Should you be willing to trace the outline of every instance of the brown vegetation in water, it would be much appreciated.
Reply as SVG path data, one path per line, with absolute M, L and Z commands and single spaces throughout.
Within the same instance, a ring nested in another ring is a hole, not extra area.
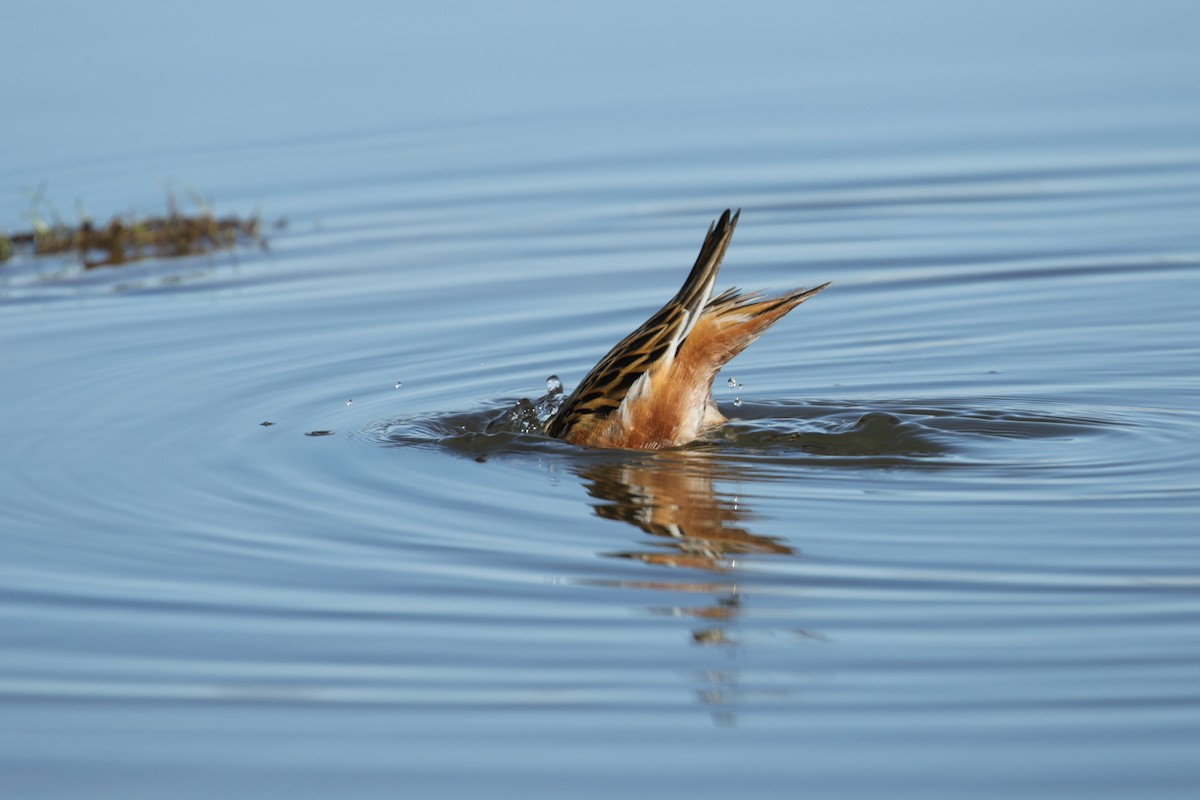
M 246 218 L 234 216 L 217 217 L 201 201 L 192 215 L 179 212 L 172 193 L 168 193 L 166 215 L 139 217 L 132 215 L 116 215 L 100 226 L 85 217 L 78 225 L 69 225 L 54 215 L 54 222 L 48 222 L 38 213 L 30 212 L 33 229 L 8 236 L 0 233 L 0 264 L 19 252 L 27 252 L 35 256 L 77 254 L 85 269 L 118 265 L 149 257 L 179 257 L 232 248 L 240 244 L 266 245 L 257 215 Z M 34 197 L 34 207 L 44 202 L 40 191 Z

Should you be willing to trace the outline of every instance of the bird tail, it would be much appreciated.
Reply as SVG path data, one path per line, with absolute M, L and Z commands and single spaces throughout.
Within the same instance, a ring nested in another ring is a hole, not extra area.
M 683 285 L 665 308 L 679 308 L 684 310 L 684 319 L 673 333 L 672 339 L 676 348 L 689 334 L 706 309 L 721 265 L 740 216 L 740 209 L 731 215 L 731 209 L 726 209 L 717 221 L 711 224 L 700 252 L 693 267 Z
M 828 282 L 812 289 L 797 289 L 780 295 L 768 297 L 759 293 L 743 294 L 739 289 L 729 289 L 708 302 L 685 346 L 708 353 L 714 372 L 742 351 L 794 308 L 829 286 Z

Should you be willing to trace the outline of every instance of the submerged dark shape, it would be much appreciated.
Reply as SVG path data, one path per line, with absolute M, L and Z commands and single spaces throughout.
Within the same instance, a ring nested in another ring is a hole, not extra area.
M 794 440 L 808 453 L 850 456 L 861 456 L 942 454 L 946 448 L 934 437 L 934 431 L 917 423 L 904 421 L 892 414 L 884 412 L 868 412 L 851 425 L 846 426 L 835 432 L 807 432 L 794 436 Z
M 591 370 L 544 428 L 547 434 L 575 444 L 602 447 L 651 450 L 681 446 L 698 438 L 702 433 L 726 421 L 713 400 L 710 387 L 718 370 L 791 310 L 828 286 L 828 282 L 813 289 L 795 289 L 773 297 L 730 289 L 712 298 L 716 277 L 740 215 L 727 209 L 710 227 L 697 260 L 679 292 L 639 328 L 624 338 Z

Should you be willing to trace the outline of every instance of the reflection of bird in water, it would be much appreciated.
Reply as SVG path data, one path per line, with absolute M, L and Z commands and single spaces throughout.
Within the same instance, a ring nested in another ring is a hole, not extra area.
M 718 370 L 792 309 L 830 284 L 792 291 L 772 297 L 730 289 L 712 298 L 716 276 L 740 215 L 726 210 L 709 230 L 695 265 L 679 292 L 644 324 L 622 340 L 592 369 L 546 425 L 546 433 L 578 445 L 653 450 L 687 444 L 708 429 L 725 422 L 711 395 L 711 383 Z
M 691 620 L 691 642 L 701 647 L 728 650 L 744 645 L 735 631 L 745 610 L 734 573 L 737 559 L 744 556 L 795 556 L 796 550 L 777 539 L 752 533 L 744 527 L 753 514 L 733 496 L 716 491 L 717 480 L 738 480 L 745 476 L 744 465 L 713 458 L 713 453 L 687 449 L 674 449 L 582 465 L 578 471 L 598 516 L 631 524 L 651 536 L 656 547 L 629 552 L 608 553 L 610 557 L 632 559 L 659 567 L 705 570 L 715 575 L 671 580 L 662 569 L 653 570 L 659 577 L 618 581 L 615 585 L 633 589 L 662 591 L 671 595 L 683 593 L 700 598 L 702 602 L 650 609 L 653 613 Z M 698 696 L 720 726 L 734 725 L 736 708 L 751 690 L 739 687 L 739 670 L 730 662 L 697 672 Z
M 644 462 L 594 464 L 581 471 L 588 494 L 601 501 L 594 507 L 597 516 L 629 523 L 658 538 L 656 543 L 666 546 L 662 551 L 618 553 L 612 555 L 664 566 L 721 571 L 740 555 L 791 555 L 795 550 L 774 538 L 753 534 L 740 525 L 750 513 L 734 499 L 716 492 L 713 483 L 720 466 L 708 454 L 684 450 L 659 452 Z

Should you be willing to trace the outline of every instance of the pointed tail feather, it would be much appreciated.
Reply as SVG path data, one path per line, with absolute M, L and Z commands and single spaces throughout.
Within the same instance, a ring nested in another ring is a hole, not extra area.
M 759 293 L 743 294 L 738 289 L 731 289 L 712 299 L 706 306 L 698 324 L 699 329 L 694 346 L 707 348 L 714 363 L 714 371 L 737 355 L 793 309 L 829 286 L 831 282 L 810 289 L 798 289 L 768 298 Z
M 688 317 L 684 327 L 675 338 L 676 347 L 687 336 L 710 298 L 716 278 L 740 216 L 740 209 L 731 215 L 731 209 L 726 209 L 717 222 L 711 225 L 696 262 L 680 290 L 666 306 L 678 305 L 686 310 Z

